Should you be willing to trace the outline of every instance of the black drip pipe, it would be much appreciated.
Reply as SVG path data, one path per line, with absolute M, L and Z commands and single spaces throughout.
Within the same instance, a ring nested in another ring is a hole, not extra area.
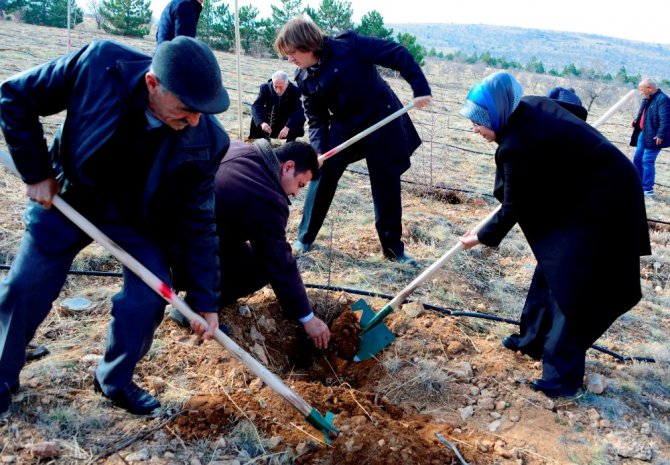
M 424 308 L 439 312 L 451 316 L 458 316 L 484 319 L 492 321 L 508 323 L 519 326 L 519 321 L 498 316 L 474 312 L 468 312 L 449 309 L 430 304 L 422 303 Z M 377 292 L 337 286 L 332 286 L 317 284 L 307 284 L 306 282 L 305 287 L 314 289 L 335 291 L 371 297 L 377 297 L 392 300 L 395 296 Z M 590 347 L 609 355 L 620 361 L 638 361 L 642 362 L 655 363 L 655 359 L 650 357 L 624 356 L 600 346 L 594 344 Z M 79 270 L 70 270 L 67 274 L 89 276 L 112 277 L 122 277 L 122 273 L 118 272 L 110 272 Z M 8 265 L 0 265 L 0 270 L 8 270 L 12 267 Z M 403 303 L 413 302 L 413 300 L 408 298 Z

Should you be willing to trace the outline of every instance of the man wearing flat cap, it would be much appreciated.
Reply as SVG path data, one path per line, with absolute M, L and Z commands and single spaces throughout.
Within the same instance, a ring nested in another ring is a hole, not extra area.
M 182 35 L 159 46 L 153 58 L 113 41 L 96 41 L 75 52 L 19 74 L 0 84 L 0 126 L 30 199 L 24 215 L 26 229 L 10 273 L 0 285 L 0 414 L 10 409 L 13 394 L 19 389 L 19 374 L 25 362 L 25 350 L 59 294 L 75 255 L 92 240 L 50 204 L 57 193 L 166 284 L 179 279 L 181 288 L 186 289 L 190 306 L 204 317 L 208 325 L 194 323 L 193 328 L 205 339 L 211 338 L 218 325 L 219 282 L 218 241 L 214 209 L 214 179 L 219 163 L 229 146 L 229 137 L 211 114 L 225 111 L 230 104 L 216 59 L 206 44 Z M 161 404 L 132 380 L 136 364 L 150 349 L 154 334 L 164 315 L 165 301 L 125 267 L 123 288 L 113 299 L 105 352 L 93 379 L 94 389 L 128 412 L 139 415 L 148 414 Z M 48 149 L 39 117 L 53 114 L 67 109 L 66 119 Z

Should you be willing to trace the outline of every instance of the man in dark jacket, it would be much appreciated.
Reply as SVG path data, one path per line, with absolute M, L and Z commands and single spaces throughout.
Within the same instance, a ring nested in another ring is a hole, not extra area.
M 634 129 L 630 144 L 636 147 L 634 158 L 634 164 L 641 178 L 645 196 L 654 196 L 655 172 L 655 161 L 662 148 L 670 147 L 670 100 L 656 85 L 650 78 L 645 78 L 638 86 L 643 99 L 637 116 L 631 124 Z
M 329 339 L 329 330 L 325 323 L 314 315 L 286 235 L 289 212 L 289 196 L 296 196 L 301 189 L 318 176 L 318 163 L 316 153 L 309 144 L 298 142 L 286 143 L 273 150 L 267 141 L 261 140 L 251 145 L 240 142 L 233 142 L 216 175 L 216 214 L 220 243 L 222 305 L 228 304 L 259 289 L 269 283 L 272 287 L 282 309 L 288 318 L 298 319 L 317 348 L 326 349 Z
M 162 13 L 157 26 L 156 38 L 157 44 L 171 40 L 178 36 L 196 37 L 197 25 L 202 9 L 202 4 L 205 0 L 172 0 L 165 8 Z
M 299 90 L 295 84 L 289 82 L 287 73 L 283 71 L 276 71 L 270 80 L 260 86 L 259 93 L 251 108 L 252 116 L 249 138 L 254 139 L 262 138 L 266 139 L 273 138 L 285 139 L 290 142 L 304 135 L 304 124 L 306 120 Z
M 310 141 L 320 155 L 325 153 L 401 108 L 402 104 L 387 82 L 380 75 L 377 65 L 398 71 L 412 87 L 416 108 L 425 108 L 432 100 L 430 87 L 419 65 L 406 48 L 395 42 L 364 36 L 351 31 L 334 38 L 328 37 L 310 20 L 299 17 L 291 20 L 282 28 L 275 42 L 275 49 L 298 67 L 296 82 L 304 97 L 305 112 L 308 120 Z M 383 254 L 388 259 L 416 266 L 416 261 L 405 251 L 402 234 L 401 176 L 410 166 L 410 156 L 421 145 L 421 140 L 409 116 L 405 114 L 379 129 L 325 162 L 319 180 L 310 184 L 304 206 L 303 216 L 294 248 L 297 253 L 309 250 L 324 221 L 337 188 L 338 181 L 349 164 L 366 158 L 374 206 L 375 223 Z
M 0 285 L 0 412 L 8 411 L 12 395 L 19 387 L 19 374 L 24 364 L 26 348 L 60 292 L 74 257 L 92 240 L 50 204 L 57 193 L 164 282 L 169 283 L 174 272 L 188 293 L 189 304 L 207 320 L 207 326 L 195 322 L 193 328 L 204 338 L 211 338 L 218 325 L 220 271 L 214 207 L 214 178 L 219 162 L 229 146 L 229 137 L 211 113 L 224 112 L 230 102 L 222 84 L 219 66 L 211 50 L 203 43 L 184 36 L 159 45 L 153 58 L 111 41 L 96 41 L 70 54 L 10 78 L 0 86 L 0 123 L 13 159 L 31 198 L 24 216 L 26 231 L 8 277 Z M 161 403 L 131 380 L 138 361 L 149 351 L 155 331 L 164 316 L 165 301 L 131 272 L 124 268 L 123 290 L 113 298 L 111 318 L 104 357 L 96 370 L 93 387 L 118 406 L 134 414 L 148 414 Z M 65 121 L 48 151 L 39 117 L 53 114 L 67 109 Z

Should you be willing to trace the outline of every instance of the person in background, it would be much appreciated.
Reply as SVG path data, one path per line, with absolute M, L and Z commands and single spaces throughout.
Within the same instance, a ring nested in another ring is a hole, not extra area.
M 351 31 L 334 38 L 325 36 L 314 22 L 306 18 L 299 17 L 291 20 L 282 27 L 275 42 L 275 49 L 297 67 L 296 82 L 302 93 L 309 127 L 309 138 L 317 153 L 322 154 L 342 143 L 401 108 L 402 104 L 386 81 L 379 74 L 377 66 L 397 70 L 412 87 L 416 108 L 425 108 L 431 101 L 431 89 L 420 67 L 406 48 L 395 42 L 361 35 Z M 349 164 L 362 159 L 366 159 L 370 179 L 375 215 L 375 224 L 385 258 L 416 266 L 416 261 L 405 251 L 402 234 L 401 176 L 410 166 L 410 157 L 422 141 L 406 113 L 325 162 L 318 181 L 310 183 L 299 228 L 298 239 L 293 246 L 296 253 L 303 253 L 310 249 L 323 223 L 337 188 L 338 181 Z
M 646 78 L 639 83 L 639 90 L 643 99 L 637 116 L 630 125 L 634 128 L 630 144 L 636 147 L 633 161 L 642 181 L 645 196 L 654 196 L 655 172 L 655 162 L 662 148 L 670 147 L 670 101 L 667 95 L 660 90 L 652 79 Z
M 313 313 L 303 282 L 286 236 L 290 201 L 290 197 L 295 197 L 302 188 L 318 177 L 319 171 L 316 153 L 310 145 L 302 142 L 288 142 L 274 149 L 264 139 L 251 144 L 233 141 L 216 174 L 216 212 L 220 251 L 221 273 L 221 307 L 227 306 L 239 298 L 253 293 L 267 284 L 271 285 L 282 309 L 286 316 L 300 321 L 308 335 L 318 349 L 326 349 L 331 336 L 327 325 Z M 169 316 L 185 328 L 189 324 L 178 311 L 172 310 Z
M 588 111 L 582 104 L 581 100 L 576 94 L 573 88 L 554 87 L 548 91 L 547 96 L 548 97 L 556 101 L 560 105 L 584 121 L 586 121 L 588 115 Z
M 288 142 L 293 141 L 298 137 L 304 136 L 305 116 L 300 91 L 295 84 L 291 83 L 286 72 L 282 71 L 276 71 L 269 81 L 260 86 L 259 93 L 251 108 L 252 117 L 249 136 L 250 139 L 266 139 L 275 138 L 284 139 Z
M 641 299 L 640 256 L 651 254 L 642 187 L 634 167 L 628 158 L 595 129 L 548 98 L 536 96 L 522 97 L 522 88 L 511 74 L 500 72 L 489 76 L 471 89 L 460 113 L 472 122 L 473 132 L 498 145 L 495 155 L 496 169 L 494 195 L 502 204 L 500 211 L 475 235 L 469 231 L 460 239 L 466 249 L 481 243 L 492 247 L 498 245 L 514 225 L 518 224 L 529 243 L 537 262 L 521 317 L 520 333 L 503 338 L 503 346 L 542 360 L 542 377 L 533 381 L 530 387 L 551 397 L 574 395 L 582 386 L 586 351 L 620 315 L 632 308 Z
M 157 44 L 171 40 L 178 36 L 196 37 L 197 26 L 202 9 L 203 0 L 171 0 L 165 8 L 162 13 L 157 26 L 156 38 Z
M 9 409 L 13 395 L 19 388 L 19 374 L 26 361 L 26 349 L 60 293 L 74 258 L 92 239 L 51 205 L 56 193 L 165 283 L 171 284 L 173 275 L 188 292 L 188 304 L 205 318 L 207 325 L 195 321 L 193 328 L 203 339 L 210 339 L 218 325 L 220 271 L 214 205 L 214 181 L 217 168 L 229 145 L 229 137 L 212 114 L 226 111 L 229 101 L 215 56 L 204 43 L 182 36 L 159 45 L 153 58 L 113 41 L 94 41 L 79 50 L 14 76 L 0 85 L 0 124 L 12 157 L 30 198 L 24 216 L 26 230 L 8 276 L 0 284 L 0 414 Z M 94 390 L 129 412 L 144 416 L 160 406 L 160 402 L 132 380 L 137 363 L 148 352 L 165 311 L 165 300 L 124 266 L 122 290 L 112 298 L 111 317 L 103 360 L 97 365 L 93 381 Z M 65 120 L 48 151 L 39 117 L 53 114 L 67 110 Z

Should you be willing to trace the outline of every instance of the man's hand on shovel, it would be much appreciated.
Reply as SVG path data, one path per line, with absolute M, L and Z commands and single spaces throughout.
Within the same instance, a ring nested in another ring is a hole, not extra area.
M 53 197 L 60 192 L 60 186 L 54 178 L 48 178 L 36 183 L 26 185 L 26 195 L 31 199 L 39 204 L 46 209 L 48 209 L 52 206 Z
M 200 321 L 194 319 L 191 323 L 191 327 L 202 339 L 206 340 L 210 340 L 214 337 L 216 330 L 219 326 L 218 313 L 214 312 L 210 312 L 204 313 L 198 313 L 206 320 L 207 324 L 206 326 Z

